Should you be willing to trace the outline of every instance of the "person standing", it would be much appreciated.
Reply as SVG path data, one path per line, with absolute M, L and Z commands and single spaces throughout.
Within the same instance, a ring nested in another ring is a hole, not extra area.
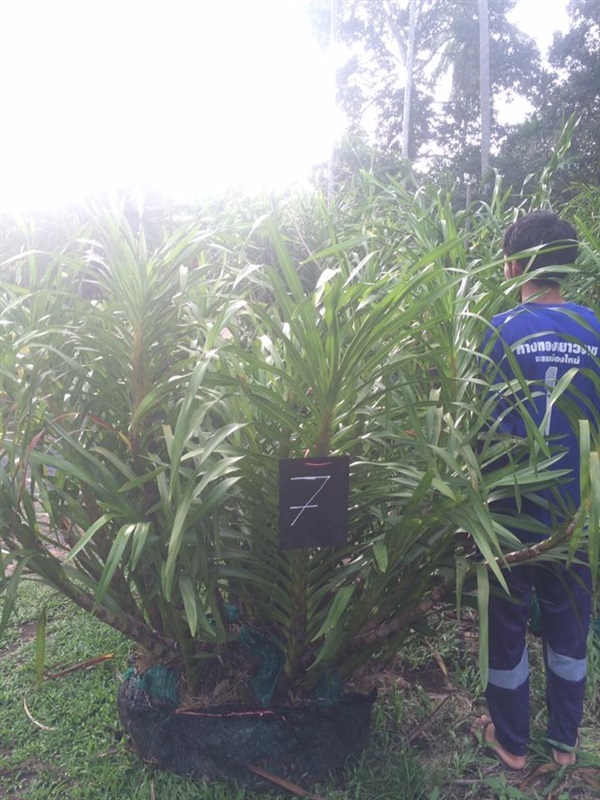
M 526 438 L 525 415 L 529 415 L 559 458 L 553 469 L 566 470 L 565 478 L 558 478 L 555 485 L 534 495 L 502 501 L 499 508 L 512 532 L 524 543 L 539 542 L 572 519 L 580 505 L 580 467 L 578 420 L 589 420 L 596 437 L 600 428 L 600 322 L 592 309 L 565 301 L 561 292 L 562 266 L 574 264 L 578 253 L 577 234 L 571 225 L 550 211 L 535 211 L 514 222 L 505 232 L 503 243 L 506 279 L 524 278 L 520 285 L 521 303 L 511 310 L 493 317 L 483 344 L 484 371 L 497 392 L 494 419 L 499 433 Z M 564 563 L 530 563 L 503 570 L 511 596 L 498 587 L 489 596 L 489 677 L 486 693 L 489 714 L 476 719 L 473 728 L 507 767 L 517 770 L 524 769 L 529 738 L 529 673 L 526 637 L 530 603 L 534 589 L 540 606 L 545 669 L 548 718 L 547 735 L 554 761 L 560 766 L 575 763 L 582 717 L 587 669 L 587 640 L 591 611 L 591 584 L 589 567 L 580 560 L 567 568 Z M 558 401 L 550 403 L 551 389 L 572 369 L 571 383 Z M 520 372 L 531 391 L 524 393 L 508 388 Z

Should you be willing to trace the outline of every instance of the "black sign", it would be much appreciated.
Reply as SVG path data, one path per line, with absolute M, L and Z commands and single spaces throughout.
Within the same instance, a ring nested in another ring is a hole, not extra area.
M 279 462 L 279 544 L 282 549 L 291 549 L 315 547 L 339 546 L 346 543 L 348 532 L 349 477 L 349 457 L 338 457 L 295 459 L 284 459 Z

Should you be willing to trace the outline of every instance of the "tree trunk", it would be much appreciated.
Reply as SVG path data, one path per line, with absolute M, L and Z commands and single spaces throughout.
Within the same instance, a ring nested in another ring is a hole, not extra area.
M 404 159 L 409 159 L 410 134 L 411 112 L 411 103 L 412 97 L 415 48 L 417 8 L 417 0 L 410 0 L 409 11 L 409 23 L 406 62 L 406 82 L 404 96 L 402 132 L 401 154 Z
M 491 142 L 491 97 L 490 74 L 490 45 L 488 0 L 478 0 L 479 15 L 480 69 L 480 102 L 481 124 L 481 177 L 483 182 L 489 169 Z
M 335 191 L 334 168 L 334 151 L 333 148 L 328 158 L 327 173 L 327 199 L 328 207 L 332 205 Z M 337 42 L 338 12 L 338 0 L 331 0 L 330 7 L 330 46 L 334 52 Z M 333 80 L 333 103 L 337 104 L 337 67 L 336 67 Z

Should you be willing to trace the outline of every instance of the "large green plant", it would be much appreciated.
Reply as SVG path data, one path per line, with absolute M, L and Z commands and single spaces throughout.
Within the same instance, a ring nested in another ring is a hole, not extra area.
M 488 317 L 508 300 L 498 285 L 497 232 L 508 215 L 498 186 L 490 205 L 456 216 L 449 198 L 429 191 L 410 193 L 394 182 L 368 188 L 369 203 L 343 202 L 329 209 L 322 200 L 262 208 L 255 221 L 230 209 L 197 218 L 151 249 L 121 214 L 96 214 L 87 233 L 35 273 L 35 253 L 14 261 L 15 282 L 3 288 L 1 531 L 5 620 L 23 574 L 35 574 L 126 635 L 156 658 L 181 662 L 192 687 L 201 684 L 213 660 L 235 658 L 238 627 L 232 623 L 232 603 L 242 623 L 270 640 L 283 654 L 283 675 L 277 687 L 307 693 L 336 673 L 345 677 L 374 653 L 393 654 L 421 614 L 453 586 L 455 569 L 463 570 L 469 544 L 492 570 L 517 541 L 489 511 L 488 500 L 519 485 L 522 492 L 551 480 L 552 461 L 537 430 L 530 426 L 529 458 L 494 470 L 497 454 L 523 447 L 521 443 L 498 443 L 482 432 L 489 411 L 477 351 Z M 285 551 L 277 546 L 278 460 L 305 455 L 347 455 L 351 458 L 350 534 L 346 547 Z M 487 569 L 477 569 L 482 599 L 486 595 Z M 29 264 L 26 277 L 17 281 L 24 258 Z
M 236 458 L 218 449 L 233 426 L 212 429 L 211 419 L 218 396 L 206 389 L 197 403 L 196 396 L 211 359 L 204 343 L 218 306 L 218 274 L 202 262 L 208 223 L 180 231 L 153 252 L 148 253 L 142 228 L 136 235 L 122 215 L 99 215 L 91 236 L 31 277 L 29 290 L 16 285 L 5 294 L 5 334 L 3 354 L 3 408 L 2 536 L 9 549 L 4 566 L 14 559 L 16 568 L 8 584 L 6 614 L 21 570 L 30 569 L 61 591 L 153 652 L 170 656 L 177 642 L 186 659 L 188 641 L 201 625 L 211 641 L 223 632 L 207 622 L 207 615 L 216 603 L 216 582 L 210 566 L 216 541 L 213 511 L 232 482 Z M 201 599 L 196 596 L 196 571 L 202 574 L 204 591 Z M 175 561 L 186 562 L 190 557 L 194 565 L 176 570 Z M 193 554 L 185 546 L 193 539 Z

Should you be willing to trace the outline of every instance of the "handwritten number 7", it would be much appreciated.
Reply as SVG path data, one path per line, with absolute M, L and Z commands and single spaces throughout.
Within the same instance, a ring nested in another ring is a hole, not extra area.
M 330 475 L 317 475 L 313 476 L 306 476 L 292 477 L 291 480 L 322 481 L 321 485 L 316 490 L 304 505 L 298 505 L 290 506 L 290 510 L 300 510 L 290 525 L 294 526 L 304 511 L 310 508 L 317 508 L 319 504 L 313 502 L 323 489 L 332 476 Z

